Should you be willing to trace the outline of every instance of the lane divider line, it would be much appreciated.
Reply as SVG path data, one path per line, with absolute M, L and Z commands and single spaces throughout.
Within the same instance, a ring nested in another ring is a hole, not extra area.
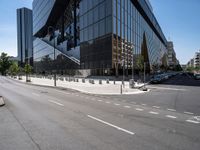
M 132 135 L 136 134 L 135 133 L 120 127 L 115 125 L 102 120 L 97 118 L 90 115 L 87 115 L 87 117 L 88 117 L 99 122 L 114 128 L 129 134 Z
M 143 109 L 139 108 L 134 109 L 138 111 L 143 111 Z
M 200 123 L 199 121 L 190 120 L 186 120 L 186 122 L 198 124 Z
M 195 113 L 187 112 L 183 112 L 186 114 L 193 115 Z
M 102 102 L 102 100 L 97 100 L 100 102 Z
M 177 110 L 173 109 L 168 109 L 166 110 L 175 112 Z
M 131 108 L 131 106 L 127 106 L 129 105 L 123 107 L 127 108 Z
M 114 104 L 114 105 L 119 106 L 121 104 L 115 103 Z
M 151 114 L 155 114 L 156 115 L 160 113 L 157 112 L 152 111 L 148 112 Z
M 64 105 L 56 101 L 52 100 L 47 100 L 50 102 L 56 104 L 60 106 L 64 106 Z
M 159 109 L 161 107 L 157 106 L 153 106 L 151 107 Z
M 166 115 L 167 119 L 168 118 L 176 119 L 177 117 L 176 116 Z
M 142 106 L 146 106 L 148 104 L 141 104 Z
M 112 102 L 106 101 L 107 104 L 110 104 Z

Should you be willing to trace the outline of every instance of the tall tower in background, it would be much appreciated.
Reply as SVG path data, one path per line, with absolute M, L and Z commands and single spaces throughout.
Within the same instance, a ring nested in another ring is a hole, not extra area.
M 32 10 L 31 10 L 27 8 L 19 8 L 21 9 L 17 9 L 17 36 L 18 54 L 19 66 L 23 66 L 22 67 L 27 63 L 31 65 L 33 65 L 33 23 L 32 14 Z

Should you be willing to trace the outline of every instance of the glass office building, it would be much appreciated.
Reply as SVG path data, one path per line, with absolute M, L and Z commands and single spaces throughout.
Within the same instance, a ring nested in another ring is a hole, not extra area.
M 33 65 L 33 38 L 32 40 L 33 34 L 33 30 L 32 23 L 33 25 L 32 18 L 32 10 L 31 10 L 27 8 L 19 8 L 21 9 L 17 9 L 17 37 L 18 55 L 18 62 L 19 66 L 24 67 L 25 64 L 27 63 L 31 65 Z
M 50 71 L 56 66 L 52 64 L 57 64 L 56 68 L 63 71 L 69 69 L 87 69 L 91 70 L 91 73 L 96 75 L 109 74 L 121 74 L 123 69 L 130 73 L 132 68 L 138 71 L 137 60 L 143 58 L 146 65 L 146 70 L 150 72 L 154 65 L 167 65 L 167 51 L 166 47 L 167 43 L 166 39 L 152 11 L 150 4 L 147 0 L 33 0 L 33 29 L 35 38 L 34 43 L 34 60 L 35 64 L 41 64 L 47 57 L 51 64 L 48 71 Z M 50 26 L 54 29 L 54 35 L 52 39 L 48 30 Z M 45 69 L 40 65 L 36 65 L 40 71 Z M 59 63 L 55 63 L 55 60 L 67 65 L 60 66 Z M 53 45 L 56 50 L 55 56 L 53 50 Z

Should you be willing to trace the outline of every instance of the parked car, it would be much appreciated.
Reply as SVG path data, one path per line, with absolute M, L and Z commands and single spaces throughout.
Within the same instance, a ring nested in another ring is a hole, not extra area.
M 160 75 L 155 75 L 150 81 L 150 83 L 157 84 L 155 83 L 160 83 L 162 80 L 162 76 Z
M 200 73 L 198 74 L 194 74 L 194 78 L 197 80 L 199 80 L 200 78 Z

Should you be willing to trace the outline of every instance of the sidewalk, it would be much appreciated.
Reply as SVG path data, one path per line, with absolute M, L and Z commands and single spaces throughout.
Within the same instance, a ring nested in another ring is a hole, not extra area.
M 136 88 L 133 89 L 129 88 L 129 82 L 125 81 L 125 85 L 124 88 L 121 84 L 123 83 L 121 81 L 117 81 L 116 80 L 115 85 L 113 81 L 109 81 L 109 83 L 106 83 L 106 80 L 102 80 L 102 84 L 99 84 L 99 80 L 95 79 L 94 80 L 94 84 L 90 83 L 89 82 L 90 79 L 85 79 L 85 83 L 82 83 L 82 79 L 78 78 L 75 79 L 79 81 L 77 82 L 71 81 L 71 82 L 63 80 L 63 81 L 59 79 L 57 81 L 57 86 L 60 87 L 67 88 L 79 91 L 84 93 L 93 94 L 112 95 L 120 95 L 122 90 L 122 95 L 123 94 L 137 94 L 146 93 Z M 53 79 L 41 78 L 31 77 L 31 84 L 41 85 L 50 86 L 54 87 L 54 81 Z M 23 82 L 25 82 L 25 75 L 24 77 L 23 75 L 22 80 L 14 79 Z M 142 84 L 136 84 L 136 87 L 140 87 L 144 85 Z M 121 88 L 122 86 L 122 89 Z

